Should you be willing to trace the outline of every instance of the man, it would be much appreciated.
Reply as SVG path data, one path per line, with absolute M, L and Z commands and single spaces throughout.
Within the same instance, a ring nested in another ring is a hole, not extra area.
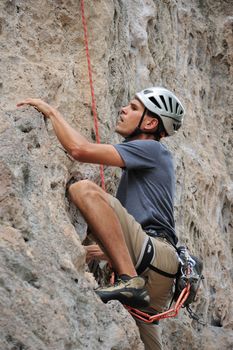
M 177 242 L 174 226 L 173 206 L 175 187 L 175 178 L 172 158 L 170 153 L 164 145 L 159 142 L 162 137 L 173 135 L 181 126 L 184 114 L 184 109 L 181 103 L 173 93 L 166 89 L 153 86 L 136 94 L 135 98 L 126 106 L 122 108 L 116 128 L 116 132 L 125 138 L 125 142 L 115 145 L 94 144 L 89 141 L 67 123 L 58 111 L 39 99 L 27 99 L 17 105 L 32 105 L 51 120 L 54 130 L 60 142 L 73 158 L 81 162 L 94 163 L 120 167 L 123 171 L 116 198 L 106 193 L 95 184 L 87 180 L 81 181 L 70 186 L 69 191 L 71 199 L 81 212 L 96 239 L 101 246 L 119 277 L 115 285 L 104 288 L 99 288 L 96 292 L 104 302 L 115 299 L 129 306 L 144 308 L 152 305 L 159 313 L 166 306 L 171 296 L 171 291 L 175 275 L 178 268 L 178 260 L 174 246 Z M 147 349 L 162 349 L 158 325 L 149 325 L 137 321 L 142 339 Z M 101 249 L 97 247 L 87 250 L 88 258 L 102 255 Z M 137 275 L 136 266 L 141 275 Z

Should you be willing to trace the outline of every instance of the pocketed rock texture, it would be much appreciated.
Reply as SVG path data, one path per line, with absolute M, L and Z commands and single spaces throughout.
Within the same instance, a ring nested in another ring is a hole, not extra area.
M 1 99 L 0 130 L 1 134 L 0 183 L 0 349 L 11 350 L 131 349 L 143 349 L 134 320 L 117 301 L 104 306 L 93 291 L 96 283 L 85 265 L 85 253 L 81 243 L 85 236 L 86 226 L 84 220 L 70 203 L 66 193 L 66 182 L 88 178 L 100 184 L 98 166 L 80 164 L 67 156 L 57 141 L 49 121 L 31 107 L 16 109 L 16 103 L 27 97 L 40 97 L 58 108 L 73 127 L 79 129 L 90 141 L 95 139 L 91 107 L 91 101 L 81 19 L 80 0 L 44 0 L 38 1 L 2 0 L 0 4 L 0 50 L 1 66 L 0 85 Z M 120 142 L 113 133 L 118 111 L 138 90 L 153 85 L 165 86 L 176 92 L 187 109 L 184 126 L 177 135 L 164 141 L 174 153 L 177 175 L 177 191 L 175 208 L 177 231 L 181 243 L 186 243 L 192 252 L 203 259 L 205 280 L 194 309 L 208 325 L 203 326 L 191 321 L 183 310 L 176 319 L 161 321 L 165 349 L 196 350 L 232 349 L 233 339 L 232 253 L 233 237 L 232 209 L 233 197 L 232 127 L 233 31 L 233 0 L 162 0 L 85 0 L 85 7 L 101 138 L 102 142 Z M 114 194 L 120 173 L 119 169 L 107 168 L 105 173 L 107 190 Z

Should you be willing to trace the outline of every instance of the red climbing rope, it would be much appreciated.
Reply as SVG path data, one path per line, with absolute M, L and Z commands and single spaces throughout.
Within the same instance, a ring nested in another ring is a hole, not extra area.
M 95 131 L 96 137 L 96 141 L 99 145 L 100 141 L 98 126 L 98 121 L 96 103 L 94 89 L 93 85 L 92 72 L 90 56 L 89 51 L 88 43 L 87 26 L 86 18 L 85 17 L 84 0 L 81 0 L 81 7 L 82 21 L 84 33 L 84 38 L 86 53 L 88 68 L 89 79 L 91 92 L 92 102 L 92 109 L 94 120 Z M 101 185 L 104 190 L 105 190 L 105 186 L 104 171 L 103 165 L 100 165 L 100 169 Z

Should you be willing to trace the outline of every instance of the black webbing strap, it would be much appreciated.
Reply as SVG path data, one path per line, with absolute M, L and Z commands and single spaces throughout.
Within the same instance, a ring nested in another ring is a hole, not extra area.
M 155 252 L 154 251 L 154 247 L 150 238 L 148 238 L 148 240 L 144 248 L 144 251 L 142 257 L 141 254 L 138 262 L 136 266 L 136 270 L 138 275 L 139 275 L 145 271 L 150 265 L 154 257 Z M 142 248 L 143 250 L 143 247 Z
M 150 264 L 148 267 L 152 270 L 164 276 L 169 278 L 173 278 L 173 280 L 176 276 L 177 278 L 177 273 L 173 274 L 168 273 L 157 268 Z
M 137 128 L 140 129 L 142 123 L 145 115 L 147 111 L 147 108 L 145 108 L 141 117 L 138 125 Z
M 150 236 L 144 248 L 143 256 L 141 257 L 141 261 L 136 266 L 136 270 L 139 276 L 141 274 L 148 268 L 166 277 L 170 278 L 174 278 L 178 275 L 176 274 L 171 274 L 161 270 L 151 265 L 151 263 L 153 259 L 155 254 L 154 249 L 154 247 L 150 238 Z

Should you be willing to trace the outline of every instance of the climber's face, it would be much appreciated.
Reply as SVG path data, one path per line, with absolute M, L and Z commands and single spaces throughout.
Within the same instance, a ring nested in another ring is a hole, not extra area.
M 115 131 L 121 135 L 121 136 L 126 137 L 130 135 L 135 129 L 138 125 L 145 108 L 143 104 L 137 99 L 134 99 L 130 101 L 130 103 L 126 106 L 122 107 L 119 116 Z

